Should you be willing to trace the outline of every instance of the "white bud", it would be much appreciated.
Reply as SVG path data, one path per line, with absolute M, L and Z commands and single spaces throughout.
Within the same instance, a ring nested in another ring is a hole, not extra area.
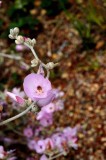
M 15 33 L 19 34 L 19 28 L 17 27 L 15 27 L 14 30 Z
M 32 42 L 34 44 L 36 44 L 36 41 L 33 37 Z
M 19 29 L 20 28 L 16 27 L 12 29 L 10 29 L 10 31 L 9 38 L 14 39 L 16 39 L 19 33 Z
M 29 45 L 30 46 L 34 47 L 34 46 L 36 42 L 36 40 L 34 39 L 30 40 L 32 39 L 28 38 L 25 40 L 25 43 Z
M 31 67 L 33 67 L 37 66 L 39 62 L 38 61 L 37 59 L 33 59 L 31 62 Z
M 20 44 L 24 43 L 24 37 L 20 35 L 18 36 L 17 37 L 15 41 L 16 44 Z
M 10 34 L 9 35 L 10 40 L 11 39 L 15 39 L 15 37 Z
M 53 62 L 50 62 L 46 64 L 46 65 L 48 69 L 53 69 L 56 65 L 57 67 L 58 63 L 54 64 Z

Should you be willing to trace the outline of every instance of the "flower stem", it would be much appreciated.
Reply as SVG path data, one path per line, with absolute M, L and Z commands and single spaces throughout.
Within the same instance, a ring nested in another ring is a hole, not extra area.
M 9 55 L 4 53 L 0 53 L 0 56 L 8 58 L 17 60 L 21 60 L 22 58 L 19 56 L 13 55 Z
M 15 116 L 3 121 L 3 122 L 0 123 L 0 127 L 1 126 L 10 122 L 24 115 L 25 114 L 34 106 L 35 102 L 33 102 L 28 108 L 19 114 Z
M 46 65 L 46 64 L 43 63 L 38 57 L 33 47 L 24 42 L 24 45 L 28 47 L 29 47 L 33 54 L 36 60 L 38 60 L 39 63 L 46 69 L 47 73 L 47 78 L 49 78 L 50 72 Z
M 57 155 L 50 158 L 49 160 L 52 160 L 62 155 L 63 155 L 64 152 L 62 152 L 58 154 Z

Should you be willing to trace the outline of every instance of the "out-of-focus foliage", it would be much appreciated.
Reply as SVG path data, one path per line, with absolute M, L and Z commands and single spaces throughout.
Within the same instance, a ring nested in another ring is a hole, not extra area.
M 74 1 L 72 0 L 25 0 L 11 0 L 7 3 L 9 4 L 3 2 L 3 4 L 0 12 L 1 16 L 0 21 L 0 31 L 1 33 L 0 38 L 4 38 L 8 36 L 9 29 L 14 27 L 16 26 L 20 28 L 23 33 L 24 31 L 24 35 L 27 34 L 27 36 L 33 37 L 33 35 L 36 35 L 43 30 L 43 15 L 47 18 L 54 17 L 60 13 L 60 12 L 64 12 L 70 21 L 74 28 L 78 31 L 80 36 L 82 40 L 82 47 L 85 49 L 91 49 L 95 46 L 95 42 L 93 34 L 93 32 L 97 30 L 99 31 L 99 27 L 101 28 L 103 32 L 105 31 L 106 27 L 105 23 L 106 19 L 105 12 L 105 1 L 99 1 L 87 0 L 89 1 L 77 0 Z
M 64 10 L 69 7 L 69 5 L 68 0 L 42 0 L 41 5 L 41 7 L 45 9 L 47 11 L 47 15 L 52 16 L 53 16 L 57 15 L 60 11 Z
M 91 34 L 91 26 L 88 22 L 88 24 L 83 23 L 81 20 L 76 19 L 73 24 L 74 24 L 74 26 L 78 31 L 82 39 L 83 44 L 83 48 L 86 49 L 93 49 L 91 48 L 95 46 L 93 38 Z
M 10 2 L 8 6 L 6 6 L 7 10 L 8 11 L 3 11 L 7 13 L 6 14 L 5 16 L 8 22 L 7 23 L 9 24 L 6 24 L 5 32 L 6 33 L 2 32 L 1 37 L 6 37 L 10 28 L 12 28 L 16 26 L 22 28 L 23 30 L 28 28 L 33 31 L 35 30 L 36 25 L 39 25 L 40 23 L 38 19 L 34 16 L 30 14 L 30 10 L 34 8 L 34 0 L 15 0 Z M 3 30 L 5 21 L 2 18 L 0 21 L 0 25 L 2 29 L 3 32 Z M 7 33 L 6 31 L 7 28 Z
M 75 28 L 76 28 L 79 33 L 80 36 L 82 40 L 83 48 L 84 49 L 91 49 L 95 47 L 95 43 L 93 35 L 94 29 L 95 31 L 98 30 L 99 33 L 99 28 L 103 29 L 103 32 L 106 28 L 105 21 L 106 21 L 105 12 L 105 10 L 102 2 L 98 2 L 91 0 L 87 1 L 83 3 L 82 3 L 78 0 L 75 1 L 76 5 L 73 7 L 76 7 L 76 12 L 78 12 L 78 14 L 75 14 L 73 11 L 72 13 L 68 11 L 68 13 L 67 15 L 74 27 Z

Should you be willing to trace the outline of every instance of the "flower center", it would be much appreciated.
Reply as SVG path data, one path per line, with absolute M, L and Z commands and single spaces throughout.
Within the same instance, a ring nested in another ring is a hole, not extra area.
M 41 86 L 37 86 L 37 88 L 36 93 L 40 94 L 43 93 L 43 90 Z

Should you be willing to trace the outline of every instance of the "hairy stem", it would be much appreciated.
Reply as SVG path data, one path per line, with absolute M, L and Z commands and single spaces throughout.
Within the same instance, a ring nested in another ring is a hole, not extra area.
M 30 46 L 26 43 L 24 41 L 24 45 L 28 47 L 29 47 L 33 54 L 36 60 L 38 60 L 39 63 L 46 69 L 47 73 L 47 78 L 49 78 L 50 72 L 46 65 L 46 64 L 43 63 L 38 57 L 35 51 L 32 46 Z
M 64 154 L 64 152 L 62 152 L 58 154 L 48 159 L 51 160 L 52 160 Z
M 8 58 L 17 60 L 21 60 L 22 58 L 19 56 L 13 55 L 9 55 L 4 53 L 0 53 L 0 56 Z
M 25 114 L 34 106 L 35 102 L 33 102 L 28 108 L 19 114 L 15 116 L 3 121 L 3 122 L 0 123 L 0 127 L 1 126 L 10 122 L 24 115 Z

